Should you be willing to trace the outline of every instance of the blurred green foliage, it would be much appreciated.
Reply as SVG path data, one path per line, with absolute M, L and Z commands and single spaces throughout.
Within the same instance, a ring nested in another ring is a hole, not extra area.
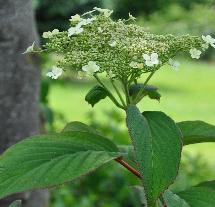
M 215 16 L 215 8 L 209 5 L 203 5 L 199 4 L 195 5 L 188 11 L 183 7 L 178 4 L 170 4 L 162 10 L 157 11 L 152 14 L 147 18 L 143 16 L 139 22 L 147 27 L 152 31 L 156 33 L 165 34 L 169 34 L 169 33 L 177 35 L 191 34 L 194 35 L 211 34 L 215 34 L 215 26 L 214 22 Z
M 204 24 L 205 21 L 209 20 L 208 25 L 213 25 L 215 24 L 210 24 L 214 16 L 214 8 L 212 8 L 214 1 L 212 0 L 155 0 L 111 0 L 66 0 L 68 1 L 60 0 L 33 0 L 33 4 L 36 11 L 36 16 L 38 27 L 40 34 L 45 31 L 51 30 L 55 28 L 62 30 L 68 29 L 69 23 L 68 18 L 77 13 L 82 13 L 90 10 L 94 7 L 99 7 L 113 9 L 114 11 L 113 18 L 128 18 L 128 14 L 129 12 L 135 16 L 141 16 L 148 20 L 161 29 L 164 25 L 160 25 L 158 24 L 170 20 L 173 21 L 179 19 L 184 22 L 184 21 L 189 22 L 185 29 L 187 30 L 191 26 L 191 29 L 197 27 L 201 28 Z M 201 18 L 206 16 L 206 13 L 208 18 Z M 208 32 L 209 28 L 203 32 Z M 194 25 L 192 25 L 192 21 L 194 21 Z M 191 14 L 189 13 L 194 10 Z M 183 33 L 183 26 L 182 31 Z

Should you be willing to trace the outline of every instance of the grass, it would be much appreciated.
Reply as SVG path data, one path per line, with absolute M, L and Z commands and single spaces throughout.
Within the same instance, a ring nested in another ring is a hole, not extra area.
M 197 61 L 193 62 L 189 62 L 185 60 L 182 64 L 181 69 L 177 72 L 166 67 L 156 73 L 150 83 L 157 86 L 162 96 L 160 103 L 156 101 L 145 99 L 139 106 L 141 110 L 159 110 L 163 111 L 170 116 L 176 121 L 187 120 L 202 120 L 210 123 L 215 124 L 215 64 L 204 63 Z M 68 121 L 78 120 L 87 123 L 86 115 L 90 110 L 96 113 L 97 120 L 101 121 L 105 120 L 103 114 L 105 110 L 111 110 L 114 106 L 107 98 L 93 108 L 84 101 L 84 98 L 87 92 L 95 83 L 94 81 L 90 80 L 83 83 L 73 81 L 68 83 L 63 83 L 57 82 L 52 84 L 49 99 L 51 107 L 55 110 L 62 113 Z M 183 149 L 191 153 L 200 153 L 211 163 L 215 163 L 215 144 L 210 143 L 200 144 L 188 146 Z

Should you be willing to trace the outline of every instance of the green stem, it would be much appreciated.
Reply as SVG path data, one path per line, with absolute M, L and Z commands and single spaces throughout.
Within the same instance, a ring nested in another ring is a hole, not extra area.
M 122 83 L 124 88 L 126 100 L 127 105 L 131 104 L 130 103 L 130 100 L 128 88 L 127 81 L 126 80 L 122 80 Z
M 108 89 L 102 82 L 97 75 L 98 74 L 94 74 L 95 79 L 96 79 L 101 86 L 103 86 L 104 89 L 108 92 L 109 96 L 108 96 L 116 106 L 124 110 L 125 110 L 125 107 L 120 104 L 113 95 Z
M 155 73 L 155 69 L 154 72 L 153 70 L 147 78 L 143 85 L 145 86 L 149 81 L 154 74 Z
M 118 96 L 121 101 L 123 106 L 126 108 L 126 104 L 121 94 L 120 93 L 120 92 L 114 83 L 114 82 L 115 81 L 111 80 L 112 85 L 116 92 Z
M 138 93 L 134 101 L 135 105 L 138 101 L 139 99 L 139 95 L 140 97 L 141 95 L 142 94 L 144 90 L 144 86 L 146 86 L 149 81 L 156 71 L 154 71 L 156 70 L 152 71 L 143 84 L 143 86 Z

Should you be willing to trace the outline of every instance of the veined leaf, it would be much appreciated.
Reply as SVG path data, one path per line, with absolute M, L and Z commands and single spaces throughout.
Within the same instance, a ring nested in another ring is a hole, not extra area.
M 163 195 L 164 200 L 166 205 L 168 206 L 166 207 L 190 207 L 186 202 L 177 195 L 170 191 L 171 190 L 166 190 Z
M 27 190 L 42 188 L 58 185 L 72 180 L 86 174 L 99 167 L 105 163 L 118 157 L 122 154 L 118 152 L 116 145 L 109 140 L 101 136 L 92 133 L 84 132 L 77 132 L 67 132 L 58 134 L 35 136 L 24 140 L 14 145 L 4 152 L 4 153 L 0 158 L 0 165 L 1 169 L 0 174 L 0 198 L 4 197 L 13 193 L 21 192 Z
M 136 159 L 140 172 L 143 178 L 143 183 L 148 203 L 149 206 L 153 206 L 158 198 L 161 192 L 167 189 L 169 185 L 173 182 L 177 174 L 179 165 L 181 152 L 182 148 L 181 133 L 173 120 L 163 113 L 161 112 L 144 112 L 142 115 L 136 106 L 129 106 L 127 112 L 127 124 L 129 131 L 134 147 Z
M 71 122 L 67 124 L 63 130 L 63 132 L 68 132 L 75 131 L 86 132 L 98 134 L 98 133 L 94 128 L 90 127 L 87 125 L 81 122 L 75 121 L 73 122 Z
M 191 207 L 214 207 L 215 205 L 215 181 L 208 181 L 210 182 L 205 182 L 198 185 L 187 190 L 177 193 L 180 197 L 184 199 L 190 206 Z
M 183 135 L 183 144 L 185 145 L 198 143 L 205 142 L 215 142 L 215 126 L 204 122 L 202 121 L 185 121 L 177 123 L 177 124 L 181 131 Z
M 17 200 L 15 201 L 8 206 L 9 207 L 21 207 L 22 202 L 20 201 L 22 200 Z

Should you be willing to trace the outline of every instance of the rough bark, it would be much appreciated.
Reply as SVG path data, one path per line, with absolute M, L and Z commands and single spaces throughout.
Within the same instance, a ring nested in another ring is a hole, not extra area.
M 39 133 L 39 103 L 38 105 L 39 97 L 39 70 L 33 57 L 30 57 L 21 53 L 34 41 L 38 42 L 37 35 L 35 27 L 34 16 L 30 0 L 0 0 L 0 154 L 7 148 L 18 141 L 27 136 Z M 48 195 L 47 191 L 43 190 L 41 191 L 29 192 L 16 195 L 0 200 L 0 207 L 6 207 L 11 202 L 17 198 L 22 199 L 24 207 L 43 207 L 47 206 Z

